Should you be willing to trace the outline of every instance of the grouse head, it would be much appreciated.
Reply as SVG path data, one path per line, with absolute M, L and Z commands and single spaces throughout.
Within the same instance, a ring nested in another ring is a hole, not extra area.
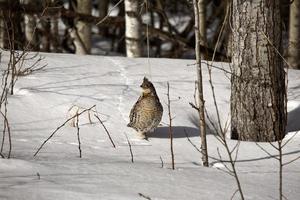
M 144 76 L 143 82 L 140 86 L 143 90 L 143 94 L 151 94 L 156 95 L 156 91 L 152 83 L 145 77 Z

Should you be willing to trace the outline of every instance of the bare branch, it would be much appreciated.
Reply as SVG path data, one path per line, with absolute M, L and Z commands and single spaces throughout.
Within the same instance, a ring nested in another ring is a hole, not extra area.
M 129 148 L 131 157 L 131 162 L 134 163 L 134 158 L 132 148 L 132 146 L 130 142 L 126 133 L 124 131 L 124 134 L 126 138 Z
M 160 155 L 161 167 L 162 168 L 164 168 L 164 163 L 162 157 Z
M 101 124 L 108 136 L 111 143 L 114 149 L 115 147 L 116 149 L 116 146 L 112 139 L 112 138 L 109 132 L 104 124 L 98 115 L 94 114 L 94 115 L 98 120 Z
M 143 199 L 151 200 L 151 198 L 147 196 L 143 195 L 145 194 L 139 193 L 138 193 L 140 197 L 145 198 Z
M 118 2 L 111 8 L 106 16 L 98 22 L 97 21 L 96 25 L 99 25 L 103 23 L 109 16 L 114 9 L 125 0 L 121 0 Z
M 283 163 L 283 166 L 288 165 L 300 159 L 300 156 L 297 157 L 285 163 Z
M 170 89 L 169 82 L 167 82 L 167 91 L 168 105 L 167 103 L 168 108 L 169 124 L 169 130 L 170 146 L 171 154 L 172 164 L 172 168 L 174 171 L 175 167 L 174 155 L 173 144 L 173 137 L 172 120 L 171 114 L 170 101 L 170 95 L 169 91 Z
M 185 134 L 187 139 L 194 148 L 200 153 L 201 153 L 201 151 L 190 139 L 186 130 L 185 128 L 184 130 Z
M 279 157 L 278 159 L 276 155 L 273 155 L 271 154 L 260 145 L 256 142 L 255 143 L 256 145 L 269 156 L 271 157 L 269 158 L 275 158 L 273 159 L 279 160 Z
M 89 108 L 82 111 L 76 115 L 73 116 L 69 118 L 62 124 L 54 130 L 51 134 L 42 144 L 35 153 L 34 156 L 35 157 L 43 147 L 54 135 L 58 130 L 65 126 L 68 122 L 72 120 L 76 117 L 78 117 L 82 114 L 88 111 L 89 111 L 95 107 L 97 105 L 93 105 L 93 106 Z
M 232 200 L 239 190 L 237 188 L 230 199 Z
M 81 143 L 80 138 L 80 134 L 78 133 L 80 133 L 79 129 L 80 131 L 79 124 L 79 117 L 77 113 L 76 117 L 76 121 L 77 133 L 78 145 L 79 153 L 79 157 L 82 158 Z
M 298 130 L 295 134 L 294 132 L 294 135 L 289 138 L 282 146 L 283 149 L 296 135 L 300 132 Z

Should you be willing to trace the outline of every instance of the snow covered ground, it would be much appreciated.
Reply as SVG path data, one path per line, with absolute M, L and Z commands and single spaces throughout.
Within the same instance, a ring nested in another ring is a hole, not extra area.
M 62 199 L 80 199 L 84 200 L 97 199 L 124 199 L 128 200 L 141 199 L 163 200 L 180 199 L 210 199 L 217 200 L 230 199 L 237 189 L 234 178 L 223 172 L 224 166 L 219 160 L 218 149 L 223 160 L 227 161 L 226 153 L 211 131 L 208 136 L 208 146 L 211 168 L 201 167 L 201 155 L 186 138 L 185 131 L 187 132 L 191 141 L 199 147 L 200 140 L 197 125 L 197 113 L 187 104 L 194 101 L 194 82 L 196 78 L 195 68 L 192 60 L 150 59 L 150 68 L 147 59 L 131 59 L 119 57 L 85 56 L 58 54 L 42 54 L 46 57 L 42 62 L 49 64 L 45 69 L 19 79 L 16 85 L 16 94 L 9 97 L 8 116 L 11 128 L 13 149 L 11 159 L 0 159 L 0 200 L 18 200 L 27 199 L 45 200 Z M 241 141 L 236 165 L 246 199 L 261 200 L 278 199 L 278 162 L 260 149 L 255 143 Z M 145 74 L 153 81 L 164 108 L 164 114 L 161 126 L 149 137 L 149 141 L 138 140 L 133 130 L 126 127 L 130 110 L 141 92 L 139 87 Z M 290 70 L 288 99 L 289 121 L 287 138 L 297 134 L 284 149 L 284 161 L 288 161 L 300 155 L 300 136 L 297 132 L 300 128 L 300 71 Z M 100 116 L 116 144 L 116 148 L 113 148 L 103 128 L 92 115 L 93 124 L 89 123 L 87 113 L 79 118 L 82 155 L 79 159 L 77 136 L 77 129 L 68 125 L 59 130 L 34 158 L 33 155 L 46 138 L 67 119 L 68 109 L 73 105 L 85 108 L 95 105 Z M 213 69 L 213 79 L 223 125 L 229 118 L 230 81 L 222 70 Z M 283 180 L 284 194 L 289 200 L 300 198 L 300 160 L 284 167 Z M 171 170 L 170 146 L 168 137 L 167 92 L 167 81 L 170 82 L 171 111 L 173 116 L 175 163 L 176 170 Z M 208 72 L 204 69 L 206 107 L 211 117 L 215 120 L 215 111 L 208 81 Z M 272 155 L 278 154 L 269 143 L 260 143 Z M 134 163 L 132 163 L 125 133 L 130 140 L 134 157 Z M 9 60 L 6 53 L 2 57 L 1 70 L 3 70 Z M 223 63 L 214 64 L 228 70 L 228 65 Z M 234 147 L 236 141 L 228 140 L 229 146 Z M 3 123 L 1 118 L 0 128 L 2 132 Z M 8 151 L 7 140 L 4 153 Z M 240 199 L 237 194 L 233 199 Z

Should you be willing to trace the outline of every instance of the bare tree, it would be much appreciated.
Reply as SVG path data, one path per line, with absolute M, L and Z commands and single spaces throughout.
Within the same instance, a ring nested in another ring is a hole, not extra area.
M 5 48 L 5 35 L 6 33 L 4 14 L 2 10 L 0 10 L 0 48 Z M 1 3 L 5 2 L 5 0 L 0 0 Z
M 289 36 L 288 60 L 289 64 L 292 68 L 299 69 L 300 69 L 300 59 L 299 61 L 300 55 L 300 0 L 295 0 L 291 3 L 290 7 Z
M 141 0 L 125 0 L 125 19 L 126 29 L 125 33 L 126 39 L 126 52 L 128 57 L 141 57 L 142 55 L 142 49 L 141 45 L 142 39 L 141 31 L 142 33 L 141 16 Z
M 231 98 L 231 131 L 233 139 L 256 141 L 271 141 L 278 140 L 284 137 L 286 124 L 286 99 L 285 76 L 282 59 L 277 53 L 282 51 L 282 43 L 280 5 L 280 0 L 275 0 L 271 1 L 267 0 L 245 1 L 233 0 L 232 5 L 232 57 Z
M 25 27 L 25 33 L 26 41 L 28 45 L 29 49 L 37 50 L 37 34 L 35 34 L 36 25 L 36 18 L 34 15 L 26 14 L 24 15 Z M 37 0 L 24 0 L 23 3 L 32 5 L 33 7 L 37 2 L 38 4 Z
M 200 8 L 203 4 L 203 0 L 194 0 L 193 3 L 194 3 L 195 23 L 196 48 L 195 49 L 196 54 L 197 70 L 197 74 L 198 102 L 199 106 L 197 108 L 199 114 L 200 122 L 201 147 L 202 158 L 203 166 L 209 167 L 208 166 L 208 157 L 207 150 L 206 133 L 205 112 L 205 103 L 203 95 L 203 90 L 201 60 L 200 48 L 201 44 L 201 27 L 201 22 L 200 24 L 201 18 L 200 11 L 202 12 Z
M 75 34 L 76 35 L 74 43 L 75 43 L 76 49 L 76 54 L 89 54 L 91 50 L 91 24 L 87 22 L 81 20 L 77 20 L 76 22 Z M 91 14 L 92 2 L 91 0 L 77 0 L 77 12 L 83 14 Z
M 200 43 L 201 45 L 206 46 L 207 46 L 207 42 L 206 29 L 207 31 L 206 24 L 206 0 L 197 0 L 198 12 L 197 14 L 199 15 L 198 26 L 198 30 L 200 34 L 200 39 L 199 37 Z M 201 57 L 204 58 L 203 54 Z M 195 23 L 197 23 L 196 21 Z M 195 14 L 196 16 L 196 13 Z

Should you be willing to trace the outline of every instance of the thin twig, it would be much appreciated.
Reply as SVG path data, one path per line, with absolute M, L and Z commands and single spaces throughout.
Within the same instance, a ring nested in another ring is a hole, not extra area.
M 77 113 L 76 116 L 76 121 L 77 133 L 78 145 L 79 153 L 79 157 L 82 158 L 82 152 L 81 147 L 80 134 L 79 121 L 79 117 Z
M 110 134 L 106 127 L 102 121 L 99 117 L 98 115 L 94 114 L 94 115 L 98 120 L 104 129 L 108 136 L 111 143 L 114 149 L 115 147 L 116 149 L 116 146 L 112 139 Z
M 234 176 L 233 172 L 224 162 L 221 155 L 219 148 L 217 148 L 217 152 L 219 157 L 219 160 L 224 166 L 231 175 Z
M 150 197 L 143 195 L 145 194 L 139 193 L 138 193 L 140 197 L 144 198 L 148 200 L 152 200 L 151 199 Z
M 130 142 L 126 133 L 124 131 L 124 134 L 126 138 L 129 148 L 131 157 L 131 162 L 134 163 L 134 158 L 132 148 L 132 146 Z
M 8 158 L 10 158 L 12 149 L 11 132 L 9 122 L 7 118 L 7 103 L 8 105 L 7 96 L 7 92 L 6 94 L 4 104 L 4 114 L 0 109 L 0 112 L 4 119 L 4 126 L 5 128 L 3 132 L 4 135 L 7 128 L 7 131 L 9 143 L 9 149 Z M 3 149 L 4 140 L 4 136 L 3 139 L 1 147 L 1 153 Z
M 277 160 L 278 160 L 280 159 L 276 157 L 278 157 L 278 155 L 273 155 L 269 153 L 269 152 L 256 142 L 255 143 L 256 145 L 269 156 L 272 158 L 276 159 Z
M 297 157 L 285 163 L 283 163 L 283 166 L 290 164 L 300 159 L 300 156 Z
M 164 162 L 161 156 L 160 155 L 161 167 L 162 168 L 164 168 Z
M 279 51 L 270 40 L 266 34 L 262 31 L 261 32 L 265 38 L 266 38 L 269 43 L 274 49 L 276 52 L 287 65 L 289 69 L 290 68 L 291 70 L 292 66 L 291 68 L 288 62 Z
M 230 3 L 228 1 L 228 4 L 226 10 L 226 14 L 216 43 L 214 49 L 214 51 L 211 63 L 207 65 L 209 77 L 209 82 L 211 89 L 213 97 L 213 101 L 214 103 L 215 109 L 217 116 L 217 122 L 220 130 L 220 134 L 219 135 L 223 145 L 224 145 L 225 148 L 230 161 L 231 169 L 230 169 L 225 165 L 224 165 L 229 172 L 231 172 L 235 179 L 241 199 L 243 200 L 245 199 L 244 196 L 239 178 L 239 177 L 236 170 L 235 163 L 231 154 L 230 151 L 228 144 L 227 144 L 225 132 L 223 132 L 219 111 L 216 98 L 215 91 L 212 79 L 212 71 L 211 67 L 213 64 L 218 45 L 221 37 L 222 32 L 223 33 L 225 25 L 227 22 L 227 21 L 229 14 Z
M 201 153 L 201 151 L 190 139 L 186 130 L 185 128 L 184 130 L 185 134 L 187 139 L 190 143 L 197 151 Z
M 233 148 L 236 149 L 236 153 L 234 159 L 234 163 L 236 163 L 238 157 L 239 149 L 240 141 L 238 141 L 236 146 Z M 234 151 L 235 150 L 230 151 L 233 153 Z
M 232 200 L 236 194 L 239 190 L 237 188 L 230 199 Z
M 173 144 L 173 136 L 172 121 L 171 112 L 170 103 L 171 105 L 170 98 L 170 94 L 169 90 L 170 90 L 169 82 L 167 82 L 167 90 L 168 106 L 167 104 L 168 108 L 169 124 L 169 130 L 170 146 L 171 154 L 172 164 L 172 168 L 174 171 L 175 167 L 174 155 Z
M 296 135 L 300 132 L 298 130 L 294 135 L 289 138 L 282 146 L 283 149 Z
M 95 107 L 97 105 L 93 105 L 93 106 L 89 108 L 82 111 L 76 115 L 73 116 L 66 120 L 65 122 L 55 129 L 55 131 L 53 131 L 49 137 L 45 140 L 35 153 L 34 156 L 35 157 L 43 147 L 54 135 L 58 130 L 65 126 L 68 122 L 72 120 L 76 117 L 78 117 L 82 114 L 88 111 L 89 111 Z
M 125 0 L 121 0 L 115 4 L 109 11 L 107 15 L 97 23 L 95 24 L 98 25 L 104 22 L 109 16 L 112 11 L 120 4 Z

